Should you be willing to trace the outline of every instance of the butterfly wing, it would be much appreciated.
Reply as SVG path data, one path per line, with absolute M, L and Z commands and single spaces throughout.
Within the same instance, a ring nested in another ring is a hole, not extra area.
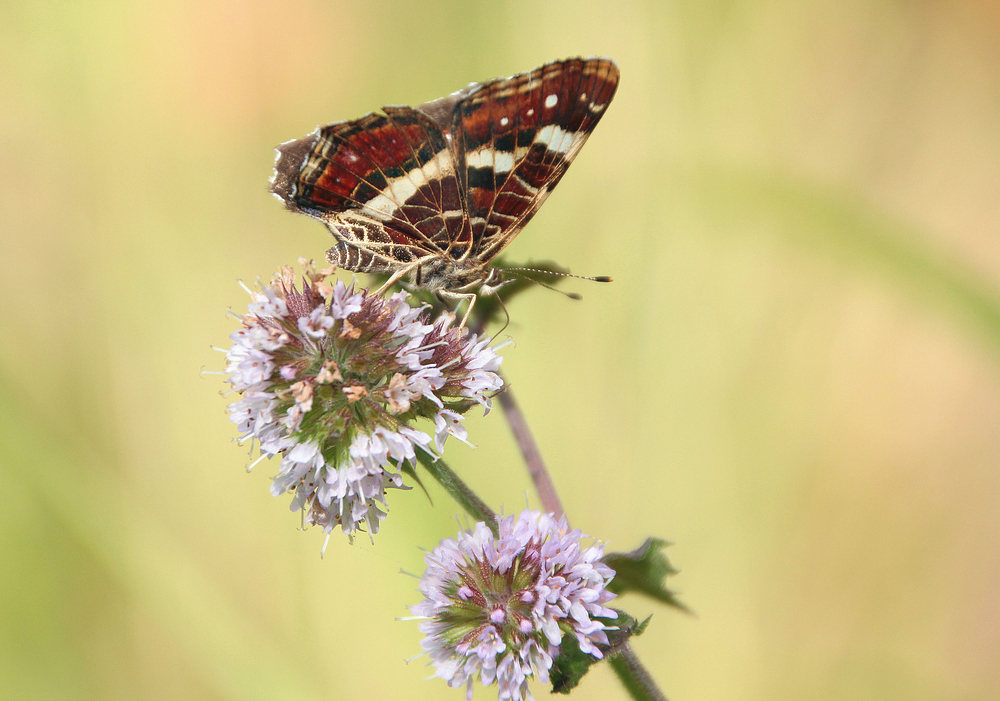
M 530 72 L 473 86 L 455 95 L 452 132 L 458 179 L 464 192 L 472 239 L 469 253 L 484 263 L 494 257 L 514 238 L 535 213 L 556 185 L 597 124 L 614 95 L 620 73 L 614 61 L 604 58 L 575 58 L 546 64 Z
M 618 67 L 606 58 L 574 59 L 550 63 L 526 73 L 477 84 L 415 108 L 386 106 L 384 115 L 373 113 L 359 119 L 327 125 L 305 138 L 280 145 L 271 190 L 292 209 L 324 221 L 339 242 L 328 254 L 343 267 L 354 271 L 391 273 L 432 258 L 484 265 L 507 245 L 541 206 L 602 116 L 618 85 Z
M 372 113 L 359 119 L 326 125 L 304 139 L 280 145 L 271 189 L 290 208 L 323 221 L 339 241 L 331 253 L 343 267 L 360 272 L 392 272 L 415 261 L 440 255 L 450 250 L 466 225 L 464 205 L 451 149 L 444 131 L 429 117 L 409 107 L 385 107 L 385 115 Z

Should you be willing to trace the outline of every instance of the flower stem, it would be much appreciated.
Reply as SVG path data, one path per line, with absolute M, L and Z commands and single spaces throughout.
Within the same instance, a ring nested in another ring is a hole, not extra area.
M 497 396 L 525 462 L 530 477 L 534 485 L 544 511 L 552 513 L 557 519 L 565 514 L 553 482 L 542 458 L 537 444 L 509 386 Z
M 666 697 L 656 685 L 651 676 L 630 647 L 626 645 L 620 652 L 608 658 L 609 663 L 630 696 L 637 701 L 667 701 Z
M 498 535 L 497 516 L 441 458 L 435 459 L 422 451 L 417 450 L 416 456 L 421 465 L 433 476 L 461 507 L 477 521 L 482 521 L 488 526 L 496 538 Z

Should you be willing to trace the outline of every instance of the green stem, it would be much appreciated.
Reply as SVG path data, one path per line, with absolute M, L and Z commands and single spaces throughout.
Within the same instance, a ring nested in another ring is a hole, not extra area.
M 417 450 L 416 455 L 421 465 L 433 476 L 461 507 L 477 521 L 483 521 L 497 538 L 498 535 L 497 515 L 469 488 L 469 486 L 454 473 L 441 458 L 436 459 L 424 452 Z
M 630 647 L 626 645 L 621 651 L 608 658 L 609 663 L 630 696 L 637 701 L 667 701 L 666 697 L 656 685 L 651 676 Z

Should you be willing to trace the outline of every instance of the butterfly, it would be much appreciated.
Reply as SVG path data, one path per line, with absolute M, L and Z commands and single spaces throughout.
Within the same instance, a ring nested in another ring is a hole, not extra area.
M 413 107 L 391 105 L 357 119 L 321 126 L 306 138 L 279 145 L 271 190 L 289 209 L 315 218 L 327 225 L 337 243 L 327 251 L 327 261 L 350 271 L 390 275 L 382 290 L 404 278 L 411 287 L 429 290 L 443 300 L 468 300 L 463 327 L 478 294 L 492 294 L 511 280 L 503 270 L 488 265 L 525 226 L 560 180 L 606 110 L 616 90 L 620 73 L 614 60 L 605 58 L 572 58 L 546 64 L 526 73 L 473 84 L 448 96 Z

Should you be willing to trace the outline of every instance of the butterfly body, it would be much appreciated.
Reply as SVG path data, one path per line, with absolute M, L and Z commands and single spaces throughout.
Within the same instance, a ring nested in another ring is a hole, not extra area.
M 292 210 L 312 216 L 326 224 L 338 243 L 326 253 L 328 260 L 350 271 L 389 274 L 389 283 L 405 278 L 415 287 L 431 290 L 443 298 L 474 300 L 477 293 L 493 293 L 506 282 L 503 273 L 488 264 L 516 236 L 554 188 L 608 106 L 618 84 L 618 66 L 608 58 L 558 60 L 522 74 L 471 85 L 451 95 L 415 107 L 391 106 L 360 118 L 321 127 L 307 137 L 280 145 L 271 190 Z

